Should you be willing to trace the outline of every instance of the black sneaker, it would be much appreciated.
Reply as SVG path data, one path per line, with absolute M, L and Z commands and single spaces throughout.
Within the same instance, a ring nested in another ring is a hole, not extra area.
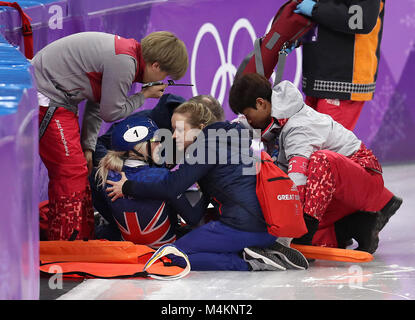
M 298 269 L 303 270 L 308 269 L 309 265 L 307 260 L 301 252 L 295 249 L 288 246 L 283 245 L 277 241 L 271 246 L 266 249 L 267 253 L 275 255 L 281 260 L 284 261 L 287 268 L 292 269 Z
M 380 232 L 384 227 L 389 220 L 396 212 L 399 209 L 403 202 L 403 199 L 399 198 L 400 197 L 393 196 L 391 200 L 382 208 L 377 216 L 377 220 L 376 227 L 377 232 Z
M 270 254 L 263 248 L 254 247 L 244 248 L 243 254 L 243 258 L 249 265 L 252 271 L 266 271 L 287 270 L 283 263 L 276 255 Z
M 356 212 L 341 219 L 335 222 L 335 231 L 339 247 L 346 243 L 351 239 L 355 239 L 359 245 L 355 250 L 365 251 L 373 254 L 378 247 L 379 239 L 378 232 L 376 228 L 379 212 L 365 212 Z

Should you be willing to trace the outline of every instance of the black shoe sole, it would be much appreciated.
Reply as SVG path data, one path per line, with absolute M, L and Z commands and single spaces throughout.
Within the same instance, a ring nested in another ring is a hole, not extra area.
M 274 243 L 274 244 L 267 248 L 268 252 L 269 252 L 278 256 L 291 267 L 297 269 L 303 270 L 308 269 L 309 265 L 308 261 L 307 260 L 301 252 L 295 249 L 288 247 L 284 246 L 281 244 L 277 242 Z
M 374 228 L 371 232 L 371 236 L 370 241 L 368 246 L 364 247 L 360 247 L 360 243 L 359 246 L 354 250 L 364 251 L 369 253 L 372 254 L 377 250 L 379 242 L 379 238 L 378 234 L 379 234 Z
M 378 214 L 377 218 L 376 229 L 378 233 L 382 230 L 389 220 L 396 212 L 399 209 L 403 202 L 403 199 L 399 198 L 400 197 L 393 196 L 392 198 Z
M 359 214 L 364 215 L 365 214 L 371 216 L 373 220 L 374 218 L 373 225 L 368 231 L 369 235 L 369 239 L 365 236 L 363 240 L 359 237 L 354 237 L 354 239 L 358 242 L 359 246 L 354 250 L 364 251 L 369 253 L 372 254 L 377 250 L 379 242 L 379 232 L 377 228 L 378 223 L 378 219 L 379 213 L 368 212 L 366 213 L 361 213 Z M 366 244 L 363 247 L 362 244 Z
M 346 248 L 350 239 L 355 239 L 359 245 L 356 250 L 364 251 L 372 254 L 377 250 L 379 242 L 379 238 L 378 236 L 379 232 L 377 228 L 379 212 L 357 212 L 343 218 L 336 223 L 336 235 L 338 238 L 338 244 L 340 248 Z M 342 231 L 342 239 L 339 239 L 339 235 Z M 364 230 L 360 229 L 364 226 Z
M 400 197 L 393 196 L 393 198 L 387 203 L 383 209 L 376 214 L 376 221 L 375 226 L 371 232 L 371 237 L 369 246 L 365 247 L 359 247 L 355 250 L 365 251 L 372 254 L 377 250 L 379 242 L 379 233 L 384 227 L 392 216 L 393 216 L 403 203 L 403 201 Z

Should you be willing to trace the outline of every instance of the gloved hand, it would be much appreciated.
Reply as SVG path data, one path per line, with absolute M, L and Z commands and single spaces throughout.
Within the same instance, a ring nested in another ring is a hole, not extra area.
M 304 235 L 302 237 L 293 239 L 292 243 L 304 245 L 312 245 L 312 241 L 313 237 L 318 229 L 319 224 L 319 220 L 315 219 L 317 218 L 312 217 L 306 213 L 304 213 L 304 219 L 308 232 Z
M 294 10 L 295 13 L 302 14 L 311 17 L 313 9 L 316 4 L 316 2 L 312 0 L 303 0 L 302 2 L 297 5 L 296 10 Z
M 279 148 L 280 147 L 276 146 L 276 149 L 273 150 L 271 156 L 271 157 L 275 164 L 277 161 L 279 152 Z
M 291 53 L 297 46 L 297 42 L 293 43 L 289 48 L 286 48 L 283 50 L 287 55 Z

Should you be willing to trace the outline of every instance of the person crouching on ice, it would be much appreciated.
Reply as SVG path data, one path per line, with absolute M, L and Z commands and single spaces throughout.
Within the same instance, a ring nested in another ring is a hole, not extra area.
M 304 103 L 301 93 L 290 81 L 283 81 L 273 88 L 266 78 L 257 74 L 246 74 L 236 79 L 230 91 L 229 104 L 234 113 L 243 114 L 248 122 L 253 128 L 262 130 L 262 134 L 269 140 L 270 132 L 274 132 L 274 138 L 279 140 L 278 166 L 285 171 L 298 187 L 304 211 L 304 218 L 308 229 L 308 233 L 292 242 L 300 244 L 344 248 L 354 239 L 358 242 L 358 250 L 374 253 L 377 249 L 379 240 L 378 235 L 390 218 L 398 209 L 403 201 L 384 187 L 381 165 L 373 154 L 355 134 L 335 121 L 330 116 L 317 112 Z
M 98 168 L 95 174 L 95 184 L 93 188 L 93 204 L 97 211 L 112 225 L 117 225 L 119 230 L 106 231 L 106 234 L 114 240 L 119 240 L 116 235 L 123 240 L 132 242 L 136 244 L 147 245 L 156 249 L 164 244 L 174 242 L 176 238 L 177 213 L 181 216 L 187 224 L 194 225 L 198 223 L 208 203 L 203 197 L 192 207 L 186 197 L 171 199 L 155 199 L 144 195 L 134 198 L 123 198 L 113 202 L 107 195 L 104 188 L 107 180 L 116 181 L 120 179 L 120 172 L 123 172 L 132 182 L 143 178 L 151 180 L 155 177 L 162 177 L 168 174 L 169 169 L 155 165 L 159 160 L 158 148 L 160 144 L 157 140 L 156 135 L 158 128 L 152 119 L 145 117 L 135 117 L 121 121 L 115 125 L 111 135 L 112 149 L 100 160 Z
M 183 193 L 197 181 L 203 194 L 208 197 L 217 208 L 219 219 L 211 221 L 189 232 L 175 242 L 176 246 L 188 255 L 193 270 L 234 270 L 238 271 L 259 270 L 285 270 L 288 266 L 305 270 L 309 264 L 301 253 L 276 242 L 276 238 L 268 233 L 260 206 L 256 194 L 256 175 L 243 174 L 246 166 L 240 157 L 234 159 L 235 153 L 249 155 L 249 144 L 229 138 L 252 140 L 248 135 L 241 134 L 243 127 L 238 123 L 219 122 L 206 105 L 194 102 L 186 102 L 175 109 L 172 119 L 173 136 L 178 144 L 177 149 L 185 151 L 185 158 L 176 170 L 157 176 L 146 176 L 133 180 L 124 176 L 119 182 L 107 181 L 112 187 L 106 189 L 116 203 L 119 197 L 143 197 L 172 200 L 183 197 Z M 218 134 L 220 131 L 224 134 L 233 133 L 223 140 Z M 220 154 L 226 154 L 225 158 L 218 160 Z M 235 141 L 240 148 L 233 149 Z

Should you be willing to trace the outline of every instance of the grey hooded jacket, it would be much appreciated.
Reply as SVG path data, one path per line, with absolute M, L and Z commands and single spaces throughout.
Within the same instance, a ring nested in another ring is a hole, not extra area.
M 143 95 L 139 93 L 127 96 L 135 79 L 139 61 L 131 55 L 117 53 L 116 46 L 117 39 L 124 39 L 116 35 L 99 32 L 81 32 L 54 41 L 38 52 L 32 60 L 38 91 L 51 100 L 49 106 L 62 107 L 77 113 L 79 103 L 84 100 L 88 100 L 85 110 L 82 126 L 81 141 L 83 149 L 95 150 L 97 136 L 99 132 L 102 121 L 111 122 L 125 118 L 143 104 L 145 100 Z M 88 74 L 99 74 L 100 97 L 98 101 Z M 120 43 L 133 43 L 134 39 L 127 39 Z
M 359 150 L 362 142 L 356 137 L 354 133 L 335 121 L 328 115 L 323 114 L 316 111 L 304 103 L 303 97 L 299 90 L 290 81 L 283 81 L 273 88 L 271 100 L 272 105 L 271 116 L 283 123 L 279 137 L 279 147 L 278 164 L 280 168 L 287 172 L 289 161 L 292 157 L 297 156 L 303 157 L 308 159 L 316 150 L 329 150 L 346 156 L 350 156 Z M 290 178 L 298 185 L 306 184 L 306 176 L 299 174 L 289 174 Z

